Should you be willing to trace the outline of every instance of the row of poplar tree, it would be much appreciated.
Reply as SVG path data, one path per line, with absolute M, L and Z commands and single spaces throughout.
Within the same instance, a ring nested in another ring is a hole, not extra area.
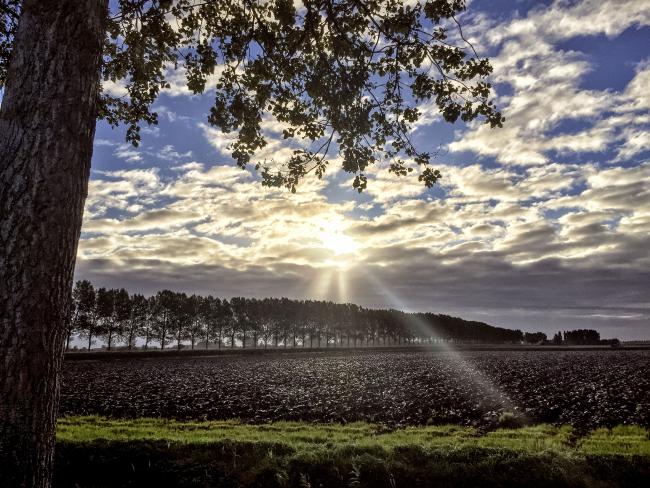
M 468 321 L 455 317 L 430 313 L 408 313 L 396 310 L 369 309 L 348 303 L 343 304 L 321 301 L 305 301 L 271 298 L 260 299 L 237 297 L 228 300 L 209 296 L 189 295 L 164 289 L 149 297 L 139 294 L 130 294 L 123 288 L 118 289 L 96 288 L 87 279 L 76 283 L 73 292 L 73 304 L 66 346 L 68 350 L 72 337 L 79 336 L 90 350 L 95 339 L 102 339 L 108 351 L 118 345 L 131 349 L 135 347 L 205 347 L 348 347 L 415 344 L 439 342 L 486 342 L 490 343 L 521 342 L 525 337 L 521 331 L 496 327 L 480 322 Z

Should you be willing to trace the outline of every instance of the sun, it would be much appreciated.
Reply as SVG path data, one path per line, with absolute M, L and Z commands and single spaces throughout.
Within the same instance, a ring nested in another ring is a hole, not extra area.
M 355 267 L 359 258 L 357 251 L 361 248 L 355 239 L 345 233 L 341 225 L 336 222 L 330 222 L 319 227 L 316 237 L 320 241 L 324 255 L 319 267 L 321 271 L 317 274 L 312 287 L 312 294 L 323 299 L 335 299 L 341 301 L 348 300 L 348 275 L 350 270 Z
M 319 236 L 323 246 L 333 253 L 336 257 L 355 253 L 359 247 L 355 240 L 351 237 L 338 230 L 331 230 L 323 229 Z
M 317 235 L 323 248 L 327 252 L 322 263 L 325 267 L 332 267 L 344 271 L 348 269 L 354 265 L 357 259 L 357 252 L 360 247 L 356 240 L 345 233 L 343 228 L 335 222 L 331 222 L 330 224 L 321 226 Z

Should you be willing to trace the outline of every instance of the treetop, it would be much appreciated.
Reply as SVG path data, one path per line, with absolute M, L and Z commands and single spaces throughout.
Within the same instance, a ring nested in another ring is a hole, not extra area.
M 321 178 L 329 163 L 327 155 L 338 151 L 343 170 L 355 176 L 353 186 L 360 192 L 367 186 L 367 170 L 379 161 L 387 162 L 389 172 L 402 177 L 419 168 L 419 181 L 431 188 L 442 175 L 430 166 L 431 154 L 417 150 L 410 138 L 421 115 L 418 104 L 431 101 L 447 122 L 481 120 L 492 127 L 500 127 L 504 119 L 490 100 L 491 87 L 485 78 L 493 71 L 488 59 L 480 57 L 467 39 L 456 17 L 466 9 L 465 0 L 406 1 L 402 0 L 304 0 L 299 4 L 291 0 L 118 0 L 109 4 L 101 80 L 124 83 L 126 94 L 121 96 L 105 92 L 101 95 L 99 116 L 113 126 L 126 124 L 126 139 L 135 145 L 139 144 L 141 124 L 157 124 L 157 115 L 152 107 L 160 92 L 169 87 L 169 75 L 178 69 L 184 72 L 188 89 L 197 95 L 214 89 L 214 102 L 207 116 L 208 122 L 225 133 L 237 133 L 229 151 L 240 168 L 251 164 L 261 173 L 263 185 L 292 189 L 310 172 Z M 0 30 L 0 88 L 5 81 L 7 64 L 22 2 L 18 0 L 2 0 Z M 268 143 L 263 128 L 263 117 L 271 117 L 285 139 L 296 141 L 290 157 L 282 161 L 256 159 L 254 154 Z

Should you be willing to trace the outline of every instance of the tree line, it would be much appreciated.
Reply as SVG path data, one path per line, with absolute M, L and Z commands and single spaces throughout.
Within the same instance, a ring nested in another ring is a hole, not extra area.
M 393 309 L 367 309 L 354 304 L 282 298 L 267 298 L 261 299 L 238 297 L 229 299 L 163 290 L 149 297 L 137 293 L 131 294 L 123 288 L 118 289 L 96 288 L 88 280 L 79 280 L 75 285 L 73 292 L 73 306 L 67 332 L 66 350 L 70 348 L 71 340 L 75 335 L 83 339 L 86 349 L 91 349 L 95 339 L 104 340 L 108 351 L 119 345 L 128 349 L 138 347 L 175 348 L 272 347 L 349 347 L 424 344 L 451 342 L 474 343 L 534 343 L 546 340 L 544 333 L 526 333 L 441 314 L 427 313 L 409 313 Z
M 560 345 L 605 345 L 618 346 L 621 342 L 617 339 L 601 339 L 600 333 L 598 331 L 590 329 L 578 329 L 574 330 L 566 331 L 556 333 L 553 338 L 553 344 Z

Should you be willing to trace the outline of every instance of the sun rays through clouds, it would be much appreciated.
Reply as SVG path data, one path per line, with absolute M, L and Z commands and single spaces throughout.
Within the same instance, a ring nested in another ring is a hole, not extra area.
M 497 102 L 507 119 L 503 129 L 489 131 L 475 124 L 447 126 L 429 106 L 420 106 L 425 118 L 412 135 L 423 150 L 439 151 L 434 164 L 444 176 L 431 191 L 412 178 L 395 179 L 380 171 L 368 171 L 368 190 L 360 195 L 350 188 L 350 179 L 334 172 L 336 158 L 322 180 L 309 178 L 293 193 L 262 187 L 257 173 L 238 169 L 228 157 L 227 146 L 234 140 L 205 125 L 204 113 L 211 100 L 177 91 L 160 97 L 160 125 L 144 135 L 138 149 L 123 145 L 123 134 L 99 126 L 76 274 L 99 283 L 149 292 L 172 283 L 180 289 L 224 296 L 283 296 L 356 302 L 361 305 L 444 312 L 526 330 L 597 326 L 603 334 L 627 338 L 641 337 L 650 315 L 650 237 L 650 101 L 646 90 L 650 76 L 650 60 L 642 42 L 650 32 L 650 7 L 647 2 L 591 1 L 564 3 L 517 2 L 518 11 L 482 0 L 475 0 L 463 22 L 471 42 L 493 60 Z M 262 121 L 269 143 L 259 157 L 282 160 L 294 149 L 281 137 L 282 127 L 272 120 Z

